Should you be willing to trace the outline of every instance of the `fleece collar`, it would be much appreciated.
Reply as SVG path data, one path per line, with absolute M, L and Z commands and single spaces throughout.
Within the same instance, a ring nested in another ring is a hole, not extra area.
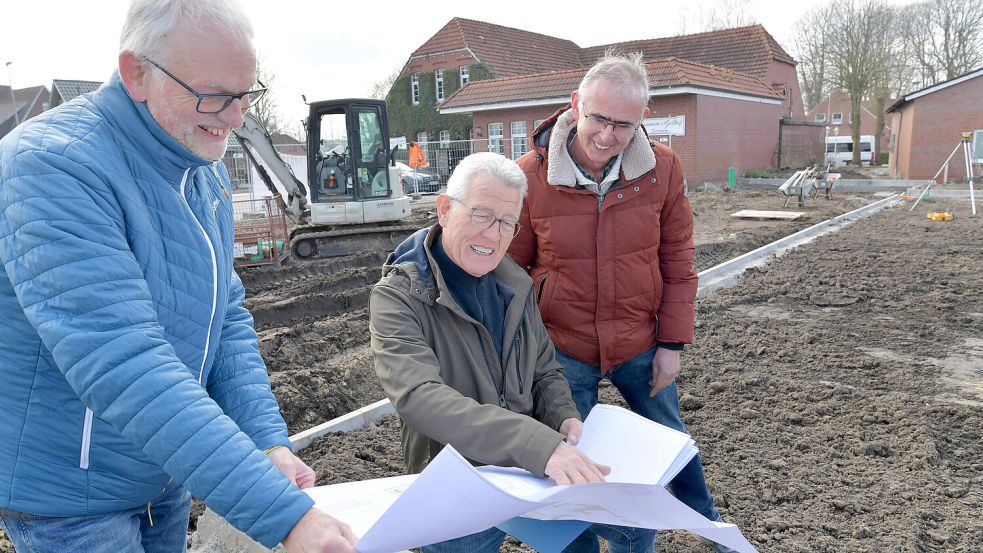
M 570 133 L 576 126 L 572 110 L 568 110 L 558 116 L 552 130 L 549 142 L 547 179 L 550 184 L 575 187 L 578 182 L 576 169 L 572 159 L 567 149 L 567 139 Z M 621 172 L 625 181 L 632 181 L 655 169 L 656 159 L 648 140 L 640 125 L 621 155 Z

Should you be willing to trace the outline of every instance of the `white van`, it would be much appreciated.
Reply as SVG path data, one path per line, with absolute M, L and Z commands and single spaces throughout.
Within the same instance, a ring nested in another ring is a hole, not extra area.
M 852 162 L 853 158 L 853 150 L 854 144 L 851 136 L 828 136 L 826 139 L 826 151 L 825 158 L 826 162 L 832 162 L 834 166 L 841 166 Z M 861 150 L 860 159 L 862 164 L 869 165 L 872 160 L 875 136 L 870 135 L 860 135 L 860 142 Z

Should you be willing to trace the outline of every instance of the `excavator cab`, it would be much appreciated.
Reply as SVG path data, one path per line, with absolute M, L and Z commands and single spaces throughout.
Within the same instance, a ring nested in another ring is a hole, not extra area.
M 309 161 L 309 174 L 314 176 L 316 181 L 312 187 L 312 203 L 331 201 L 362 201 L 387 198 L 392 195 L 384 137 L 388 137 L 388 122 L 384 116 L 385 102 L 366 100 L 339 100 L 311 103 L 308 124 L 308 135 L 310 143 L 320 146 L 308 150 L 316 153 Z M 325 152 L 325 147 L 334 145 L 331 149 Z

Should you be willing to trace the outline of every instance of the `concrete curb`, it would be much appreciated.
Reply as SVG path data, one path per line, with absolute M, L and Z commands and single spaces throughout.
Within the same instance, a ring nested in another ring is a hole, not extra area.
M 854 221 L 871 215 L 899 201 L 899 195 L 892 196 L 847 213 L 817 224 L 699 273 L 700 284 L 697 293 L 697 298 L 702 298 L 714 290 L 735 285 L 739 280 L 744 271 L 752 267 L 763 265 L 772 259 L 791 249 L 809 242 L 822 235 L 833 232 Z

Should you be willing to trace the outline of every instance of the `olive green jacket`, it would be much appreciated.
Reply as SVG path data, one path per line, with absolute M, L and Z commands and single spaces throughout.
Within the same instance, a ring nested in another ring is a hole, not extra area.
M 383 266 L 383 277 L 372 289 L 370 300 L 370 331 L 376 371 L 384 390 L 402 420 L 402 442 L 408 473 L 420 472 L 447 443 L 474 463 L 520 467 L 542 477 L 547 461 L 564 436 L 556 430 L 567 417 L 580 419 L 560 365 L 556 362 L 554 348 L 543 325 L 528 275 L 506 256 L 492 274 L 515 293 L 506 312 L 503 342 L 504 368 L 487 329 L 463 311 L 451 295 L 431 253 L 431 246 L 441 233 L 439 225 L 419 231 L 400 245 Z

